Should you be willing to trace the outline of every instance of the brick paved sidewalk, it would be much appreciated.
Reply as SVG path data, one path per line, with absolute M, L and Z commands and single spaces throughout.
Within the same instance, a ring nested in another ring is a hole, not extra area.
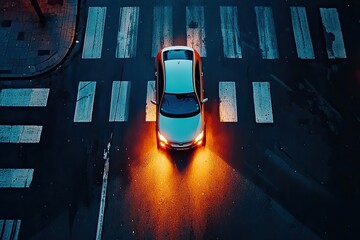
M 46 19 L 46 24 L 42 26 L 34 9 L 29 0 L 0 0 L 0 78 L 16 77 L 14 78 L 34 76 L 45 72 L 51 69 L 58 64 L 66 55 L 74 39 L 75 31 L 78 0 L 64 0 L 60 1 L 48 0 L 37 0 Z M 62 2 L 62 4 L 56 3 L 53 2 Z

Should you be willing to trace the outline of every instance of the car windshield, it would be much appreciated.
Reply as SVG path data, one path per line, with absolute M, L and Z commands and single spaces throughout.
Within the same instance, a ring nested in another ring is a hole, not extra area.
M 200 111 L 198 102 L 195 93 L 175 94 L 164 93 L 161 106 L 160 109 L 160 113 L 168 117 L 189 117 L 197 115 Z

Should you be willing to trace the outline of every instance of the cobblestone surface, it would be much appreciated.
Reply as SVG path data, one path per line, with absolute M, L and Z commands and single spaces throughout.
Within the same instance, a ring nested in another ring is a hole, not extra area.
M 66 55 L 74 39 L 76 23 L 77 7 L 78 5 L 77 0 L 37 0 L 47 22 L 43 25 L 31 4 L 30 0 L 0 0 L 0 78 L 4 78 L 13 77 L 17 78 L 34 76 L 45 72 L 51 69 L 58 64 Z

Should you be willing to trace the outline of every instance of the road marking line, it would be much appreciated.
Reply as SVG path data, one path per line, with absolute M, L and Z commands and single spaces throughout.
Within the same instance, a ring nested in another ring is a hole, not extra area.
M 139 7 L 121 7 L 120 10 L 119 22 L 119 26 L 117 40 L 116 54 L 116 58 L 131 58 L 136 56 L 137 41 L 138 29 Z
M 46 88 L 27 88 L 22 89 L 4 89 L 0 90 L 0 106 L 13 107 L 45 107 L 47 104 L 48 97 L 50 89 Z
M 41 138 L 42 126 L 38 126 L 26 125 L 25 126 L 19 125 L 0 125 L 0 143 L 39 143 Z
M 256 123 L 273 123 L 273 118 L 272 107 L 270 91 L 270 83 L 268 82 L 254 82 L 252 83 L 253 87 L 253 94 L 255 113 Z
M 187 46 L 191 47 L 198 51 L 201 57 L 206 57 L 206 46 L 205 42 L 206 38 L 205 30 L 204 9 L 204 7 L 196 6 L 187 6 L 186 9 L 186 19 L 187 41 Z
M 106 7 L 89 7 L 88 12 L 88 16 L 85 35 L 82 57 L 84 59 L 92 59 L 101 58 L 101 55 L 103 40 L 105 21 L 106 11 Z
M 0 220 L 0 238 L 3 240 L 17 240 L 18 238 L 21 222 L 21 220 Z
M 155 57 L 160 49 L 174 45 L 173 44 L 173 32 L 172 7 L 170 6 L 156 6 L 155 8 L 154 6 L 153 17 L 154 15 L 153 22 L 153 26 L 152 51 L 152 56 Z
M 220 6 L 221 28 L 223 43 L 223 45 L 224 57 L 229 58 L 242 58 L 242 55 L 240 41 L 240 34 L 238 22 L 238 12 L 237 7 L 224 6 Z
M 346 54 L 343 37 L 338 13 L 336 8 L 320 8 L 320 12 L 322 21 L 324 28 L 324 32 L 328 57 L 329 59 L 342 58 L 347 58 Z
M 235 83 L 236 82 L 219 82 L 219 96 L 220 102 L 219 106 L 220 122 L 238 122 L 237 113 L 236 89 Z
M 313 46 L 310 34 L 306 11 L 305 7 L 290 7 L 292 20 L 293 30 L 296 46 L 298 57 L 301 59 L 313 59 L 315 58 L 313 48 Z
M 28 188 L 32 182 L 34 169 L 0 169 L 0 188 Z
M 75 112 L 74 118 L 74 122 L 91 122 L 92 120 L 92 116 L 94 100 L 95 96 L 96 82 L 92 81 L 91 82 L 83 81 L 84 82 L 79 82 L 77 98 Z
M 103 225 L 104 214 L 105 210 L 106 196 L 108 181 L 109 163 L 111 140 L 110 141 L 108 144 L 106 149 L 104 149 L 103 159 L 105 160 L 103 175 L 102 187 L 100 204 L 98 220 L 97 229 L 96 240 L 101 240 Z M 111 139 L 112 139 L 112 133 L 111 135 Z
M 156 99 L 155 92 L 155 81 L 148 81 L 147 86 L 146 106 L 146 121 L 156 121 L 156 107 L 152 102 L 151 104 L 151 100 L 155 100 Z
M 112 90 L 111 101 L 110 110 L 109 121 L 112 122 L 123 122 L 128 120 L 129 98 L 130 94 L 131 82 L 127 81 L 114 81 L 112 85 Z
M 262 7 L 256 6 L 255 9 L 257 22 L 257 26 L 259 38 L 259 46 L 261 50 L 263 59 L 277 59 L 279 58 L 277 42 L 275 27 L 273 17 L 272 8 L 270 7 Z

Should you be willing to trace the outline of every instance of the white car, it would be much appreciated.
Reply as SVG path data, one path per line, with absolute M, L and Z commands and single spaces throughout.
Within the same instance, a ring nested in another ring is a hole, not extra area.
M 201 58 L 197 51 L 192 48 L 185 46 L 172 46 L 160 50 L 155 59 L 155 71 L 156 99 L 151 101 L 157 106 L 156 115 L 156 132 L 158 148 L 168 149 L 185 150 L 193 147 L 205 145 L 206 133 L 204 111 L 204 104 L 208 99 L 204 97 L 204 84 Z

